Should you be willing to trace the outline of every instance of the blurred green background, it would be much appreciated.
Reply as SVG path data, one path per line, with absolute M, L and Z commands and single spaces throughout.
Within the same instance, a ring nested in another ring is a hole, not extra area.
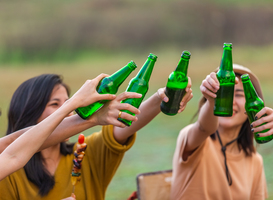
M 265 99 L 265 105 L 273 107 L 272 83 L 273 43 L 273 2 L 269 0 L 243 0 L 239 1 L 231 0 L 202 0 L 188 1 L 184 0 L 136 1 L 124 0 L 108 1 L 104 0 L 89 1 L 77 0 L 55 1 L 51 0 L 43 1 L 14 1 L 0 1 L 0 106 L 2 113 L 0 120 L 0 136 L 5 135 L 7 124 L 7 111 L 12 94 L 21 83 L 27 79 L 43 73 L 53 73 L 62 74 L 65 82 L 69 84 L 72 90 L 72 95 L 87 79 L 91 79 L 102 73 L 111 74 L 128 63 L 130 60 L 134 60 L 140 69 L 150 52 L 156 54 L 158 58 L 150 82 L 150 88 L 145 99 L 165 85 L 169 74 L 175 69 L 183 50 L 188 50 L 192 53 L 188 73 L 191 78 L 194 97 L 188 104 L 186 110 L 181 114 L 171 117 L 160 114 L 148 125 L 138 132 L 138 136 L 135 144 L 126 154 L 122 163 L 108 189 L 106 200 L 126 199 L 136 188 L 136 177 L 139 173 L 170 169 L 172 165 L 172 156 L 174 151 L 179 130 L 189 123 L 197 109 L 198 101 L 201 95 L 199 88 L 202 79 L 220 64 L 223 42 L 233 42 L 233 62 L 249 67 L 260 79 Z M 273 199 L 273 142 L 257 146 L 258 152 L 262 154 L 264 161 L 266 177 L 268 185 L 269 199 Z M 135 70 L 120 88 L 118 93 L 124 92 L 129 81 L 139 71 Z M 86 135 L 99 130 L 99 126 L 84 132 Z M 73 136 L 70 141 L 75 141 L 78 136 Z

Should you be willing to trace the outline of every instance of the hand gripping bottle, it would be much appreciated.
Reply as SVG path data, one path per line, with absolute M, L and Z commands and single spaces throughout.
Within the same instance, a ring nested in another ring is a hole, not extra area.
M 187 51 L 183 51 L 179 62 L 175 70 L 169 76 L 167 84 L 165 93 L 166 95 L 169 99 L 169 101 L 167 102 L 162 101 L 161 106 L 160 105 L 161 110 L 164 114 L 172 116 L 172 115 L 176 115 L 180 107 L 180 103 L 182 99 L 186 92 L 185 90 L 188 84 L 187 70 L 188 70 L 189 61 L 191 54 Z
M 157 56 L 151 53 L 148 57 L 146 61 L 136 76 L 130 80 L 130 82 L 126 90 L 128 92 L 134 92 L 142 94 L 142 97 L 140 98 L 129 98 L 122 101 L 122 103 L 127 103 L 132 105 L 138 109 L 145 96 L 148 90 L 149 86 L 148 84 L 154 67 L 154 65 L 157 59 Z M 132 123 L 132 121 L 127 120 L 120 118 L 117 119 L 126 125 L 126 126 L 130 126 Z M 127 110 L 123 110 L 122 112 L 124 112 L 134 115 L 133 113 Z
M 249 120 L 251 124 L 255 119 L 256 114 L 263 108 L 264 108 L 264 103 L 262 99 L 258 96 L 256 91 L 252 83 L 248 74 L 243 74 L 241 77 L 241 78 L 243 85 L 245 96 L 246 101 L 245 104 L 245 109 Z M 254 134 L 254 137 L 257 143 L 264 143 L 268 142 L 273 139 L 273 137 L 272 135 L 263 137 L 256 137 L 259 132 Z M 268 129 L 267 129 L 259 133 L 264 133 L 270 130 Z
M 125 66 L 110 76 L 108 77 L 103 78 L 97 87 L 97 92 L 100 94 L 108 94 L 106 93 L 112 94 L 116 94 L 118 90 L 119 87 L 137 66 L 136 65 L 133 61 L 131 61 Z M 107 100 L 103 101 L 99 101 L 85 107 L 80 107 L 75 110 L 78 115 L 82 118 L 85 119 L 89 118 L 92 114 L 102 107 L 107 101 Z

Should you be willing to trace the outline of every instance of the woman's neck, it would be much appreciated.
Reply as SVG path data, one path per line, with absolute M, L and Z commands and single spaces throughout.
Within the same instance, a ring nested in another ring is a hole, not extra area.
M 236 127 L 230 128 L 229 129 L 221 127 L 218 128 L 219 133 L 223 146 L 224 146 L 228 143 L 237 138 L 241 129 L 241 126 Z M 226 149 L 228 152 L 235 153 L 239 153 L 239 150 L 237 140 L 227 146 Z
M 59 163 L 61 157 L 60 148 L 60 144 L 59 144 L 52 146 L 41 151 L 41 152 L 43 159 L 43 164 L 48 171 L 49 171 L 51 175 L 54 175 Z

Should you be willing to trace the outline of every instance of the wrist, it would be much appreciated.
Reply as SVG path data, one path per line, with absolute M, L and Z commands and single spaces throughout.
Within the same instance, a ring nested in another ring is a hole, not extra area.
M 158 91 L 153 95 L 154 97 L 154 101 L 157 102 L 161 103 L 162 101 L 162 99 L 159 93 L 159 91 Z

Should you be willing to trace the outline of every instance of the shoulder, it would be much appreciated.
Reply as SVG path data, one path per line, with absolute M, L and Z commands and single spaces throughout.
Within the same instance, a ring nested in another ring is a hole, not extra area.
M 258 163 L 262 165 L 263 165 L 263 157 L 257 152 L 256 152 L 252 154 L 252 159 L 255 160 L 253 161 Z
M 189 131 L 193 126 L 195 124 L 192 124 L 188 125 L 182 129 L 180 130 L 177 140 L 178 143 L 180 143 L 184 140 L 187 139 L 187 134 L 188 136 Z
M 192 127 L 193 129 L 194 124 L 190 124 L 188 125 L 182 129 L 180 130 L 179 135 L 180 136 L 188 134 L 189 131 Z

